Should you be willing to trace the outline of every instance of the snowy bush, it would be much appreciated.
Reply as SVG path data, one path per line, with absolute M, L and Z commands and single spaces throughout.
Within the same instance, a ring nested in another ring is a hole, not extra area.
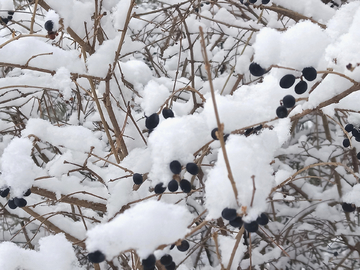
M 0 189 L 1 223 L 0 270 L 99 269 L 149 270 L 192 269 L 360 269 L 360 235 L 359 220 L 360 194 L 359 172 L 360 112 L 358 106 L 360 83 L 360 1 L 295 0 L 185 1 L 85 0 L 0 0 Z

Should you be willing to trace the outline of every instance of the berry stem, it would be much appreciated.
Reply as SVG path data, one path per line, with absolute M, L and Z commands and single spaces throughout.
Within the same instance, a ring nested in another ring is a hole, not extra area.
M 238 205 L 238 193 L 231 169 L 226 150 L 224 139 L 223 129 L 224 125 L 220 122 L 220 120 L 216 103 L 215 93 L 213 85 L 210 67 L 210 64 L 207 55 L 203 31 L 202 27 L 200 25 L 199 29 L 201 38 L 201 44 L 203 56 L 205 64 L 205 68 L 208 75 L 208 80 L 209 82 L 214 109 L 216 119 L 218 128 L 219 139 L 221 146 L 224 158 L 228 173 L 228 177 L 231 183 L 235 198 L 235 199 Z

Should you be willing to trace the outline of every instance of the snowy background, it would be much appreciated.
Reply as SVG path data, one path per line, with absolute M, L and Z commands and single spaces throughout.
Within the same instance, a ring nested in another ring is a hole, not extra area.
M 142 2 L 127 0 L 48 0 L 44 1 L 0 0 L 0 196 L 1 216 L 0 270 L 95 269 L 217 269 L 359 269 L 360 243 L 359 213 L 360 199 L 359 170 L 360 112 L 358 106 L 360 83 L 360 1 L 295 0 L 219 1 L 182 1 L 173 0 Z M 222 213 L 225 208 L 234 209 L 246 226 L 232 226 Z M 281 117 L 276 112 L 286 94 L 295 97 L 295 105 L 285 109 L 287 117 Z M 173 193 L 167 187 L 170 181 L 179 183 L 184 178 L 192 184 L 189 193 L 181 186 Z M 251 222 L 258 223 L 260 214 L 265 214 L 270 221 L 253 232 L 247 227 Z M 295 82 L 285 89 L 278 83 L 287 74 L 295 75 Z M 302 70 L 312 66 L 317 72 L 315 80 L 308 80 Z M 306 81 L 307 89 L 302 95 L 295 92 L 296 84 Z M 251 63 L 260 64 L 261 76 L 255 76 L 249 68 Z M 219 128 L 226 137 L 214 140 L 214 128 Z M 177 173 L 169 166 L 174 159 L 182 165 Z M 161 258 L 170 253 L 173 263 L 165 266 Z M 151 127 L 147 123 L 155 113 L 160 122 Z M 148 268 L 144 260 L 154 255 L 157 260 Z M 142 184 L 134 184 L 134 173 L 142 175 Z M 194 174 L 187 165 L 194 162 L 200 170 Z M 164 117 L 163 109 L 171 109 L 175 117 Z M 44 29 L 47 21 L 52 21 L 52 29 Z M 349 139 L 350 147 L 344 147 L 343 139 Z M 344 129 L 349 123 L 355 126 L 350 130 Z M 162 193 L 156 188 L 162 185 L 166 190 Z M 190 245 L 182 252 L 183 242 Z M 100 254 L 95 262 L 93 254 Z

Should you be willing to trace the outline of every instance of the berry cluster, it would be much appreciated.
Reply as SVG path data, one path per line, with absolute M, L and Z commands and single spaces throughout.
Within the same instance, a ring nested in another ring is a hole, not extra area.
M 284 118 L 287 117 L 288 113 L 287 109 L 291 108 L 295 105 L 296 101 L 294 97 L 291 95 L 287 95 L 283 98 L 282 103 L 282 105 L 278 107 L 276 111 L 276 115 L 280 118 Z M 293 74 L 288 74 L 284 76 L 280 80 L 279 84 L 281 88 L 287 89 L 293 86 L 295 82 L 296 78 Z M 317 72 L 315 68 L 311 67 L 307 67 L 302 70 L 302 77 L 306 79 L 304 80 L 311 81 L 315 80 L 317 76 Z M 296 94 L 301 94 L 305 93 L 308 87 L 307 82 L 303 80 L 302 79 L 296 84 L 294 89 Z
M 351 133 L 353 137 L 354 137 L 357 142 L 360 142 L 360 128 L 358 127 L 356 127 L 352 124 L 348 124 L 345 126 L 345 130 L 349 133 Z M 343 141 L 343 146 L 346 148 L 350 146 L 350 140 L 347 138 L 346 137 Z M 357 153 L 357 157 L 360 161 L 360 152 Z
M 55 39 L 55 38 L 58 34 L 56 30 L 54 30 L 54 24 L 52 20 L 49 20 L 45 22 L 44 27 L 48 32 L 48 37 L 53 40 Z
M 172 179 L 168 184 L 168 189 L 172 192 L 176 192 L 180 186 L 181 190 L 186 193 L 188 193 L 192 190 L 192 186 L 189 180 L 183 179 L 178 182 L 178 180 L 174 179 Z M 182 170 L 182 166 L 180 162 L 176 160 L 175 160 L 171 162 L 169 166 L 171 171 L 174 175 L 178 175 L 180 174 Z M 186 164 L 186 171 L 193 175 L 197 175 L 199 172 L 199 168 L 196 163 L 191 162 Z M 133 176 L 133 180 L 134 184 L 138 185 L 142 184 L 144 180 L 142 175 L 138 173 L 134 173 Z M 162 182 L 157 184 L 154 188 L 154 192 L 157 194 L 161 194 L 165 192 L 166 188 Z M 173 177 L 176 178 L 178 177 Z
M 22 197 L 15 197 L 13 198 L 8 200 L 8 205 L 10 209 L 15 209 L 18 207 L 23 207 L 27 205 L 27 200 Z M 7 197 L 10 192 L 10 188 L 6 187 L 8 188 L 1 189 L 0 192 L 0 196 L 4 198 Z M 31 189 L 29 189 L 22 195 L 25 197 L 29 196 L 31 193 Z
M 256 232 L 258 229 L 258 225 L 267 225 L 269 221 L 269 220 L 268 216 L 264 213 L 261 214 L 256 220 L 249 223 L 244 222 L 242 221 L 242 217 L 238 216 L 237 213 L 236 209 L 232 208 L 227 208 L 223 209 L 222 214 L 221 214 L 224 219 L 228 220 L 230 225 L 236 228 L 241 228 L 244 224 L 244 228 L 249 232 Z
M 8 16 L 6 18 L 0 17 L 0 24 L 5 24 L 5 25 L 10 21 L 11 21 L 13 17 L 14 11 L 8 11 Z

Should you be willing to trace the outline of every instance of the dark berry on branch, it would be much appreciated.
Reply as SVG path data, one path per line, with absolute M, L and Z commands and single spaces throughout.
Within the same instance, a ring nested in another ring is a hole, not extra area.
M 303 69 L 302 72 L 303 75 L 306 80 L 311 81 L 315 80 L 317 76 L 317 72 L 315 68 L 311 67 L 307 67 Z
M 1 23 L 6 24 L 10 21 L 9 20 L 8 18 L 4 18 L 0 17 L 0 23 L 3 22 Z
M 165 192 L 166 188 L 166 187 L 163 186 L 163 183 L 158 183 L 156 186 L 155 184 L 154 191 L 156 194 L 161 194 Z
M 182 240 L 181 243 L 181 245 L 177 246 L 177 249 L 182 252 L 184 252 L 188 250 L 190 245 L 189 246 L 189 242 L 186 240 Z
M 353 124 L 348 124 L 345 126 L 345 130 L 348 132 L 352 132 L 353 128 L 354 128 Z
M 268 216 L 264 213 L 263 213 L 257 218 L 256 222 L 260 225 L 267 225 L 269 221 L 269 220 Z
M 211 132 L 211 137 L 215 140 L 219 140 L 216 134 L 216 133 L 218 130 L 218 128 L 214 128 Z
M 54 25 L 52 20 L 47 20 L 49 21 L 46 21 L 44 26 L 45 28 L 48 32 L 52 32 L 53 30 Z
M 167 266 L 171 264 L 173 262 L 172 257 L 171 255 L 167 254 L 166 254 L 162 256 L 160 260 L 160 263 L 165 266 Z
M 105 255 L 100 251 L 94 251 L 96 252 L 92 252 L 88 254 L 88 260 L 92 263 L 100 263 L 104 261 L 105 261 Z
M 137 173 L 133 174 L 133 182 L 137 185 L 138 185 L 142 184 L 143 180 L 143 176 L 141 174 Z
M 251 135 L 253 133 L 254 129 L 255 128 L 248 128 L 250 129 L 246 129 L 244 135 L 247 136 Z
M 283 99 L 283 105 L 287 108 L 292 108 L 295 104 L 296 100 L 295 99 L 292 95 L 286 95 Z
M 7 17 L 8 21 L 11 21 L 13 17 L 14 16 L 9 16 Z
M 344 202 L 342 205 L 342 207 L 345 213 L 346 212 L 352 212 L 356 210 L 356 209 L 355 205 L 347 203 Z
M 173 118 L 174 116 L 174 114 L 172 110 L 167 108 L 165 108 L 162 110 L 162 114 L 165 119 L 169 118 Z
M 250 73 L 254 76 L 261 76 L 265 74 L 266 70 L 264 69 L 258 64 L 254 62 L 250 64 L 249 69 Z
M 186 168 L 186 169 L 190 174 L 194 175 L 198 174 L 199 170 L 199 169 L 196 163 L 189 162 L 191 163 L 187 163 Z
M 233 220 L 237 217 L 237 213 L 236 209 L 230 208 L 224 208 L 221 214 L 223 218 L 230 221 Z
M 23 207 L 27 205 L 27 203 L 26 199 L 22 198 L 19 198 L 15 197 L 14 200 L 15 205 L 18 207 Z
M 9 201 L 8 199 L 8 205 L 10 209 L 16 209 L 17 207 L 17 206 L 14 201 L 14 199 L 10 199 Z
M 257 0 L 249 0 L 250 3 L 254 4 Z
M 357 157 L 360 161 L 360 152 L 357 153 Z
M 142 260 L 142 265 L 146 268 L 150 268 L 155 266 L 156 261 L 156 257 L 152 254 L 150 255 L 145 259 Z
M 344 139 L 343 142 L 343 146 L 346 148 L 350 146 L 350 142 L 349 139 Z
M 0 191 L 0 196 L 4 198 L 9 194 L 10 189 L 8 188 L 5 189 Z
M 146 119 L 145 124 L 146 128 L 150 130 L 156 128 L 159 123 L 159 115 L 156 113 L 153 114 L 148 117 L 146 117 Z
M 188 180 L 184 179 L 183 178 L 180 182 L 180 187 L 183 192 L 188 193 L 190 192 L 192 188 L 191 184 Z
M 166 270 L 175 270 L 176 266 L 174 262 L 173 261 L 170 265 L 166 266 L 165 265 Z
M 175 160 L 171 162 L 170 165 L 170 169 L 173 174 L 180 174 L 181 170 L 181 165 L 179 161 Z
M 234 227 L 236 228 L 240 228 L 243 224 L 242 217 L 236 217 L 236 218 L 230 221 L 229 224 Z
M 29 189 L 22 195 L 25 197 L 29 196 L 31 193 L 31 189 Z
M 10 16 L 14 15 L 14 11 L 8 11 L 8 15 L 12 15 Z
M 354 128 L 352 131 L 352 135 L 355 137 L 358 137 L 360 134 L 358 130 Z
M 286 74 L 288 75 L 283 76 L 280 81 L 280 83 L 279 83 L 281 88 L 290 88 L 294 83 L 296 78 L 295 77 L 293 74 Z
M 255 221 L 251 221 L 253 222 L 247 223 L 245 221 L 244 226 L 244 228 L 249 232 L 256 232 L 258 229 L 258 223 Z
M 298 82 L 295 86 L 295 93 L 300 95 L 301 94 L 305 93 L 308 87 L 307 82 L 305 81 L 302 81 Z
M 283 118 L 287 117 L 288 114 L 287 109 L 285 106 L 279 106 L 276 110 L 276 114 L 279 118 Z
M 174 179 L 173 179 L 168 183 L 168 187 L 169 191 L 174 192 L 176 192 L 178 190 L 178 186 L 179 186 L 177 181 Z
M 269 3 L 271 1 L 269 0 L 262 0 L 262 4 L 264 4 L 264 5 Z
M 260 125 L 254 128 L 255 131 L 260 131 L 263 127 L 263 125 Z
M 356 136 L 358 137 L 355 137 L 355 140 L 358 142 L 360 142 L 360 136 Z

